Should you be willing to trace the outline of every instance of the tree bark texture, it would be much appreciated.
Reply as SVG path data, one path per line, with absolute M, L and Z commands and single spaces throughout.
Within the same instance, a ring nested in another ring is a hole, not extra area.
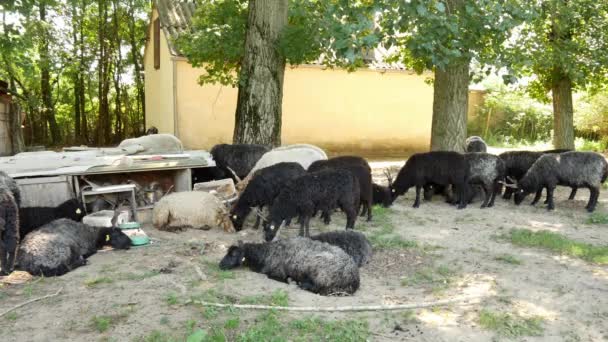
M 572 89 L 572 83 L 569 77 L 560 72 L 556 72 L 554 78 L 552 86 L 553 109 L 554 117 L 554 127 L 553 144 L 556 149 L 574 149 L 574 135 L 573 112 Z
M 444 71 L 436 67 L 434 82 L 433 112 L 431 138 L 431 151 L 443 150 L 463 152 L 467 133 L 468 86 L 469 86 L 469 60 L 447 66 Z
M 98 83 L 99 109 L 98 132 L 98 143 L 103 146 L 111 143 L 110 137 L 111 133 L 110 110 L 109 101 L 110 79 L 109 81 L 111 57 L 111 50 L 107 41 L 108 12 L 108 8 L 106 0 L 98 0 L 99 12 L 99 23 L 98 30 L 99 44 Z
M 234 143 L 253 143 L 277 146 L 281 144 L 281 129 L 282 103 L 285 60 L 279 53 L 277 49 L 278 40 L 283 27 L 287 24 L 288 12 L 288 0 L 249 0 L 248 24 L 243 61 L 241 68 L 233 139 Z

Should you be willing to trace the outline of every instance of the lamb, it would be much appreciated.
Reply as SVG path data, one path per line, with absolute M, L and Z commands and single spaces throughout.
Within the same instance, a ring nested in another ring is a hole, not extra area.
M 270 148 L 264 145 L 254 144 L 218 144 L 213 147 L 210 152 L 216 164 L 217 168 L 224 174 L 224 178 L 233 177 L 232 172 L 233 172 L 240 178 L 245 178 L 250 172 L 257 162 Z M 238 179 L 234 178 L 233 179 L 236 183 Z
M 19 208 L 11 190 L 5 183 L 0 183 L 0 275 L 6 275 L 12 273 L 15 255 L 19 241 Z
M 0 171 L 0 185 L 3 184 L 8 187 L 12 194 L 17 206 L 21 207 L 21 194 L 20 189 L 16 181 L 3 171 Z
M 82 204 L 76 199 L 70 199 L 55 207 L 25 207 L 20 209 L 20 235 L 22 239 L 24 237 L 29 233 L 35 229 L 54 220 L 61 218 L 68 218 L 79 223 L 85 215 L 85 210 Z
M 339 247 L 352 257 L 356 264 L 360 267 L 368 263 L 372 255 L 372 246 L 363 233 L 350 230 L 346 231 L 334 231 L 318 234 L 310 237 L 312 240 L 324 242 Z
M 59 219 L 48 223 L 27 235 L 20 244 L 17 260 L 18 269 L 26 271 L 33 275 L 42 276 L 60 276 L 78 267 L 86 264 L 86 259 L 104 245 L 110 245 L 116 249 L 129 249 L 131 244 L 130 240 L 120 229 L 115 228 L 116 214 L 112 221 L 113 227 L 94 227 L 65 218 Z
M 240 243 L 230 247 L 218 266 L 222 269 L 232 269 L 245 264 L 254 272 L 265 274 L 270 278 L 279 281 L 286 282 L 290 279 L 298 283 L 299 287 L 305 290 L 323 295 L 339 294 L 341 293 L 352 294 L 356 292 L 360 285 L 359 270 L 357 264 L 348 254 L 338 247 L 325 243 L 301 237 L 296 237 L 288 239 L 280 239 L 274 242 L 256 243 Z
M 373 193 L 371 168 L 368 162 L 363 158 L 356 156 L 341 156 L 325 160 L 318 160 L 312 163 L 308 168 L 308 172 L 312 172 L 329 169 L 342 169 L 350 171 L 354 174 L 359 183 L 360 195 L 360 203 L 363 207 L 361 214 L 363 217 L 367 212 L 367 221 L 371 221 L 372 217 Z
M 487 152 L 487 145 L 483 139 L 481 137 L 477 136 L 472 136 L 467 138 L 465 142 L 466 148 L 465 147 L 466 152 Z
M 188 191 L 173 193 L 165 196 L 156 203 L 153 210 L 153 223 L 159 230 L 172 231 L 176 231 L 185 228 L 191 228 L 207 230 L 213 227 L 221 227 L 227 232 L 234 232 L 234 228 L 228 215 L 228 211 L 220 199 L 212 194 L 201 191 Z
M 395 181 L 390 185 L 393 201 L 399 196 L 406 193 L 410 187 L 416 186 L 416 198 L 413 207 L 418 208 L 420 204 L 420 190 L 425 186 L 432 184 L 443 186 L 452 185 L 456 191 L 456 196 L 459 200 L 458 209 L 466 207 L 465 189 L 468 171 L 468 166 L 464 155 L 456 152 L 446 151 L 431 151 L 433 152 L 419 153 L 412 155 L 401 169 Z
M 275 238 L 279 229 L 284 221 L 289 221 L 296 216 L 300 216 L 300 236 L 309 236 L 309 220 L 318 209 L 323 213 L 327 223 L 330 217 L 330 211 L 338 207 L 346 213 L 347 220 L 346 229 L 353 229 L 357 216 L 360 195 L 359 184 L 356 178 L 349 170 L 334 170 L 330 169 L 308 174 L 295 179 L 285 188 L 278 195 L 273 202 L 270 212 L 269 224 L 264 227 L 265 239 L 269 241 Z
M 590 188 L 590 197 L 586 208 L 588 212 L 593 212 L 596 207 L 600 191 L 601 184 L 606 181 L 608 174 L 608 164 L 605 158 L 600 154 L 592 152 L 581 152 L 573 151 L 559 154 L 546 154 L 540 157 L 530 168 L 522 179 L 517 184 L 517 190 L 515 194 L 515 203 L 519 205 L 528 194 L 539 191 L 543 188 L 547 188 L 547 210 L 554 210 L 554 203 L 553 192 L 557 185 L 568 186 L 577 188 L 582 187 Z
M 538 158 L 545 154 L 556 154 L 572 151 L 568 149 L 553 149 L 555 150 L 537 151 L 508 151 L 500 154 L 499 157 L 504 161 L 506 170 L 505 178 L 508 184 L 512 185 L 522 179 L 529 169 Z M 509 200 L 513 192 L 513 187 L 507 186 L 503 195 L 503 199 Z M 536 195 L 532 204 L 536 204 L 541 196 L 542 188 Z M 577 190 L 573 188 L 569 198 L 573 200 Z M 502 188 L 500 185 L 497 189 L 498 193 L 502 192 Z
M 326 153 L 321 149 L 315 146 L 306 144 L 297 144 L 278 147 L 264 154 L 257 162 L 245 179 L 244 179 L 237 184 L 237 190 L 240 192 L 244 190 L 256 171 L 281 162 L 295 162 L 300 164 L 306 170 L 314 161 L 327 159 Z
M 261 211 L 265 206 L 271 207 L 273 201 L 288 182 L 307 173 L 300 164 L 292 162 L 282 162 L 257 171 L 232 209 L 230 215 L 232 221 L 236 230 L 241 230 L 245 219 L 250 212 L 252 207 L 259 207 Z M 256 220 L 255 229 L 259 227 L 259 215 Z

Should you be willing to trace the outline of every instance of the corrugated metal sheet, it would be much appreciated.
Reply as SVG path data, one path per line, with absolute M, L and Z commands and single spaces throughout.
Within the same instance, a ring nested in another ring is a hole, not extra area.
M 176 56 L 181 55 L 175 46 L 173 42 L 181 33 L 187 31 L 196 8 L 195 1 L 155 0 L 155 4 L 159 13 L 161 28 L 168 39 L 168 43 L 171 53 Z

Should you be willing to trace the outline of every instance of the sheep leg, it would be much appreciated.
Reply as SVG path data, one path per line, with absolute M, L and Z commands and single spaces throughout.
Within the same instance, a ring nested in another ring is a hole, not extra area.
M 431 201 L 434 193 L 434 190 L 431 185 L 427 184 L 426 183 L 423 187 L 424 191 L 423 199 L 426 201 Z
M 420 205 L 420 198 L 421 188 L 423 188 L 419 185 L 416 185 L 416 196 L 415 201 L 413 205 L 414 208 L 418 208 Z
M 492 186 L 491 185 L 483 184 L 482 188 L 484 193 L 484 200 L 481 206 L 481 208 L 485 208 L 489 206 L 488 205 L 490 198 L 491 194 L 490 194 Z
M 542 196 L 542 188 L 538 189 L 533 200 L 530 204 L 534 206 L 535 205 L 536 205 Z M 545 200 L 545 204 L 547 203 Z
M 372 202 L 371 200 L 367 200 L 365 205 L 367 208 L 367 220 L 368 222 L 372 220 Z
M 576 187 L 572 187 L 571 193 L 570 194 L 568 200 L 573 200 L 575 198 L 577 191 L 578 188 Z
M 597 187 L 590 187 L 590 198 L 586 208 L 588 212 L 592 212 L 595 210 L 597 203 L 599 195 L 599 188 Z
M 547 205 L 547 209 L 550 210 L 554 210 L 555 207 L 554 202 L 554 191 L 555 187 L 553 186 L 549 187 L 548 185 L 547 190 L 547 201 L 548 201 Z
M 492 192 L 491 196 L 489 204 L 488 202 L 488 207 L 493 207 L 494 205 L 495 200 L 496 196 L 499 191 L 501 184 L 496 182 L 495 182 L 492 188 Z
M 503 199 L 508 200 L 510 200 L 513 192 L 512 188 L 506 187 L 503 195 Z
M 259 228 L 260 222 L 260 216 L 258 215 L 256 215 L 256 221 L 253 227 L 253 229 L 257 230 Z M 261 211 L 261 208 L 260 209 Z
M 466 208 L 467 204 L 466 197 L 467 187 L 465 182 L 464 184 L 454 185 L 454 186 L 457 196 L 459 196 L 459 203 L 457 209 L 462 209 Z
M 7 249 L 5 245 L 4 241 L 0 240 L 0 275 L 7 275 L 10 273 L 7 266 L 8 265 L 7 256 Z

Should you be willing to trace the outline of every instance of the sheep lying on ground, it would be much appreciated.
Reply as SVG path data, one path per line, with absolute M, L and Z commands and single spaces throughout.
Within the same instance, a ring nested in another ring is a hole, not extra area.
M 432 151 L 434 152 L 420 153 L 412 155 L 401 169 L 396 179 L 390 186 L 393 198 L 393 200 L 399 196 L 406 193 L 410 187 L 416 186 L 416 198 L 413 207 L 418 208 L 420 204 L 420 192 L 423 187 L 431 184 L 443 186 L 452 185 L 456 191 L 456 196 L 459 200 L 458 209 L 466 207 L 465 189 L 468 170 L 468 165 L 464 155 L 456 152 L 444 151 Z
M 295 162 L 300 164 L 306 170 L 314 161 L 327 159 L 326 153 L 321 149 L 313 145 L 303 144 L 297 144 L 278 147 L 266 153 L 259 159 L 246 178 L 241 181 L 237 185 L 237 190 L 240 192 L 244 190 L 256 171 L 281 162 Z
M 222 201 L 212 194 L 201 191 L 190 191 L 186 192 L 179 192 L 170 194 L 163 197 L 155 204 L 153 212 L 153 223 L 159 230 L 172 231 L 188 228 L 202 229 L 206 230 L 212 227 L 221 227 L 227 232 L 234 232 L 234 228 L 230 220 L 228 212 Z
M 274 242 L 258 243 L 241 243 L 231 246 L 219 265 L 221 269 L 231 269 L 243 265 L 248 266 L 252 271 L 264 274 L 270 278 L 279 281 L 286 282 L 290 279 L 298 283 L 299 287 L 305 290 L 323 295 L 338 294 L 342 293 L 353 294 L 360 286 L 359 270 L 357 265 L 349 255 L 338 247 L 321 242 L 301 237 L 286 239 L 280 239 Z
M 0 183 L 0 275 L 5 275 L 12 272 L 16 250 L 19 242 L 19 208 L 11 190 L 7 187 L 5 183 Z
M 360 204 L 363 208 L 360 215 L 363 216 L 367 213 L 367 219 L 369 222 L 372 218 L 373 193 L 371 168 L 368 162 L 363 158 L 356 156 L 341 156 L 325 160 L 319 160 L 312 163 L 308 169 L 308 172 L 313 172 L 330 169 L 341 169 L 350 171 L 357 179 L 359 183 L 360 195 Z
M 510 185 L 514 185 L 514 182 L 517 182 L 523 178 L 526 173 L 538 158 L 545 154 L 556 154 L 572 151 L 567 149 L 554 149 L 556 150 L 536 151 L 508 151 L 500 154 L 499 157 L 504 161 L 505 165 L 506 173 L 505 172 L 506 182 Z M 508 186 L 505 190 L 503 198 L 509 200 L 513 192 L 513 188 Z M 532 204 L 536 204 L 541 197 L 542 189 L 539 189 Z M 576 193 L 576 188 L 573 188 L 569 198 L 573 200 Z M 502 186 L 497 189 L 498 193 L 502 192 Z
M 130 249 L 131 240 L 118 228 L 92 227 L 85 224 L 63 218 L 51 222 L 28 234 L 20 244 L 17 260 L 17 265 L 19 269 L 26 271 L 33 275 L 54 276 L 59 276 L 87 263 L 86 259 L 104 245 L 110 245 L 116 249 Z M 115 217 L 112 222 L 115 223 Z
M 118 148 L 125 148 L 133 146 L 137 147 L 137 154 L 160 154 L 183 153 L 183 146 L 180 140 L 171 134 L 152 134 L 150 135 L 146 135 L 135 138 L 127 139 L 123 140 L 118 146 Z
M 278 195 L 283 188 L 285 188 L 288 182 L 307 173 L 300 164 L 291 162 L 283 162 L 261 169 L 256 172 L 236 203 L 231 211 L 230 216 L 236 230 L 241 230 L 245 219 L 250 212 L 252 207 L 259 207 L 260 211 L 265 206 L 271 207 L 273 201 Z M 256 220 L 255 229 L 259 227 L 259 215 Z
M 318 234 L 310 237 L 312 240 L 324 242 L 339 247 L 352 257 L 356 264 L 360 267 L 368 263 L 372 256 L 372 247 L 370 243 L 367 239 L 364 234 L 351 230 L 347 230 L 345 231 L 334 231 Z
M 21 196 L 20 189 L 18 185 L 15 180 L 2 171 L 0 171 L 0 185 L 4 184 L 10 190 L 17 205 L 17 206 L 21 207 Z
M 515 195 L 515 203 L 520 204 L 527 195 L 533 192 L 537 192 L 543 188 L 547 189 L 548 210 L 554 209 L 554 203 L 553 192 L 557 185 L 567 186 L 579 188 L 584 187 L 589 188 L 590 192 L 590 197 L 586 209 L 590 212 L 594 211 L 598 200 L 601 184 L 606 181 L 608 174 L 608 164 L 605 158 L 600 154 L 592 152 L 578 152 L 573 151 L 559 154 L 546 154 L 540 157 L 532 166 L 521 180 L 517 184 L 517 189 Z
M 237 179 L 232 174 L 231 169 L 240 178 L 245 178 L 250 172 L 257 162 L 270 148 L 266 146 L 257 144 L 218 144 L 213 147 L 210 152 L 217 166 L 224 175 L 222 178 L 233 178 L 236 185 Z
M 84 208 L 77 199 L 70 199 L 56 207 L 26 207 L 20 209 L 20 235 L 22 239 L 30 232 L 39 227 L 54 220 L 61 218 L 68 218 L 74 221 L 80 222 L 85 215 L 85 211 Z
M 346 228 L 353 228 L 357 217 L 357 211 L 359 207 L 359 184 L 356 178 L 350 171 L 330 169 L 308 174 L 295 179 L 286 186 L 275 199 L 270 210 L 269 225 L 264 227 L 266 241 L 272 240 L 276 235 L 283 222 L 288 221 L 297 216 L 300 216 L 300 236 L 309 236 L 308 232 L 310 219 L 316 211 L 320 210 L 328 222 L 332 210 L 338 207 L 346 213 L 347 220 Z
M 477 136 L 472 136 L 467 138 L 465 142 L 466 148 L 466 152 L 487 152 L 487 146 L 485 142 L 481 137 Z

